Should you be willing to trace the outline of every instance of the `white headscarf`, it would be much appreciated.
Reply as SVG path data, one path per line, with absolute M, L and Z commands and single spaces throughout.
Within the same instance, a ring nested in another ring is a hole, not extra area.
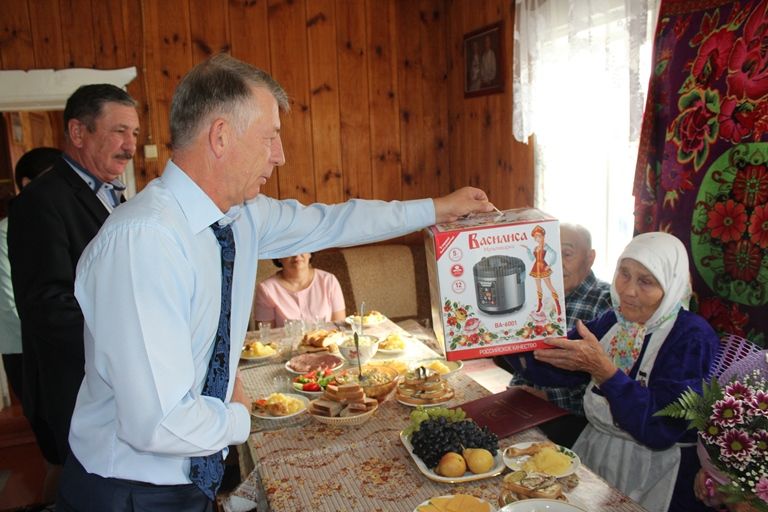
M 680 307 L 688 308 L 691 291 L 689 267 L 687 251 L 681 241 L 673 235 L 662 232 L 652 232 L 638 235 L 627 246 L 619 258 L 611 287 L 612 302 L 618 321 L 617 326 L 608 333 L 613 335 L 604 342 L 604 348 L 610 352 L 612 343 L 619 346 L 619 350 L 627 350 L 627 344 L 635 350 L 634 354 L 639 355 L 646 335 L 656 333 L 652 338 L 656 342 L 645 351 L 652 350 L 653 354 L 648 354 L 650 362 L 655 359 L 655 354 L 674 323 Z M 621 263 L 626 258 L 632 259 L 643 265 L 656 279 L 664 292 L 660 305 L 643 325 L 628 321 L 622 316 L 620 308 L 620 299 L 615 285 Z M 616 356 L 614 362 L 627 373 L 634 363 L 634 358 Z M 655 332 L 663 326 L 662 332 Z
M 619 258 L 611 287 L 611 295 L 614 308 L 620 318 L 620 300 L 615 285 L 617 274 L 622 261 L 626 258 L 633 259 L 646 267 L 659 283 L 664 292 L 664 296 L 658 308 L 645 324 L 647 333 L 655 329 L 660 320 L 672 313 L 676 313 L 681 306 L 688 309 L 691 292 L 688 254 L 682 242 L 673 235 L 662 232 L 649 232 L 637 236 L 630 241 Z

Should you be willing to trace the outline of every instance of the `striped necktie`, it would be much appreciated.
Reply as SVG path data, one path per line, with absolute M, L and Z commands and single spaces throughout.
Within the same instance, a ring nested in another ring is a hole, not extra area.
M 202 395 L 216 397 L 224 401 L 228 385 L 229 371 L 231 298 L 235 252 L 235 244 L 231 225 L 220 226 L 215 222 L 211 227 L 214 232 L 220 246 L 222 275 L 221 284 L 221 308 L 214 348 L 209 364 L 203 388 Z M 196 484 L 207 497 L 213 501 L 223 478 L 224 468 L 223 453 L 219 451 L 211 455 L 191 458 L 190 475 L 192 482 Z

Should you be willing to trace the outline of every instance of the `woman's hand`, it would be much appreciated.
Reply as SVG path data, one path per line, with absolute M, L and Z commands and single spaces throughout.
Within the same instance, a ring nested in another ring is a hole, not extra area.
M 549 338 L 544 341 L 548 344 L 553 346 L 557 349 L 536 350 L 533 355 L 537 360 L 551 364 L 559 368 L 574 371 L 581 371 L 589 373 L 598 385 L 614 375 L 617 369 L 596 338 L 581 321 L 577 321 L 577 330 L 582 339 L 578 340 L 571 340 L 563 338 Z

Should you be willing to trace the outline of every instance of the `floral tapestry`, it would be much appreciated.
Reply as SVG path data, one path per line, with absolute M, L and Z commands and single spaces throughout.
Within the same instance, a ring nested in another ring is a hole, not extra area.
M 679 236 L 689 250 L 694 295 L 691 309 L 702 315 L 720 332 L 738 334 L 766 347 L 768 321 L 768 0 L 738 2 L 722 1 L 662 0 L 655 39 L 652 72 L 643 124 L 634 188 L 635 202 L 635 229 L 637 233 L 660 230 Z

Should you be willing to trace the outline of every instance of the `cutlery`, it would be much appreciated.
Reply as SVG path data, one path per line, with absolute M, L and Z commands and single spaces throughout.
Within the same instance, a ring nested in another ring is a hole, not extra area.
M 360 318 L 358 332 L 359 330 L 360 335 L 364 334 L 363 333 L 364 317 L 365 313 L 365 305 L 366 307 L 365 301 L 361 301 L 359 311 L 359 316 Z
M 354 331 L 353 336 L 355 346 L 355 350 L 357 355 L 357 362 L 358 364 L 359 378 L 358 380 L 361 385 L 365 378 L 365 376 L 362 371 L 362 367 L 360 362 L 359 349 L 359 340 L 358 333 Z

